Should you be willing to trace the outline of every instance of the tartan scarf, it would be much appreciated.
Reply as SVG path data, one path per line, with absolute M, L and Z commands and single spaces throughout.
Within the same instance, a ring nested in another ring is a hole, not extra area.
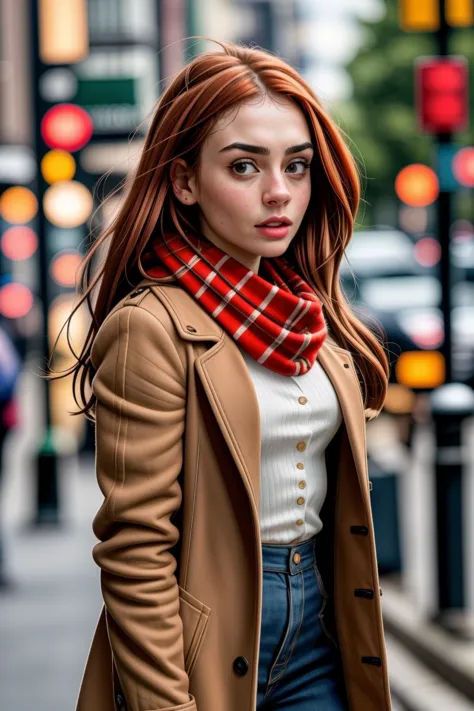
M 287 259 L 282 256 L 274 258 L 261 258 L 261 276 L 255 273 L 202 236 L 198 238 L 186 233 L 187 237 L 197 250 L 197 255 L 178 233 L 165 233 L 166 240 L 154 238 L 142 259 L 145 272 L 151 278 L 174 275 L 180 283 L 199 303 L 256 361 L 273 371 L 288 376 L 299 376 L 309 371 L 327 334 L 321 303 L 311 287 L 292 269 Z M 211 263 L 211 267 L 201 258 L 200 253 Z

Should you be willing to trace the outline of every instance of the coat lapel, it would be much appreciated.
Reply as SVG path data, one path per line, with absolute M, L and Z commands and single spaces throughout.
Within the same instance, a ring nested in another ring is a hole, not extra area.
M 363 491 L 367 491 L 368 479 L 366 444 L 366 430 L 365 415 L 359 381 L 351 355 L 347 350 L 330 344 L 326 339 L 318 354 L 319 361 L 332 383 L 339 401 L 359 480 Z
M 260 488 L 261 436 L 259 405 L 255 389 L 246 364 L 238 348 L 227 335 L 221 342 L 196 359 L 195 365 L 219 426 L 242 477 L 254 502 L 256 511 L 258 512 Z

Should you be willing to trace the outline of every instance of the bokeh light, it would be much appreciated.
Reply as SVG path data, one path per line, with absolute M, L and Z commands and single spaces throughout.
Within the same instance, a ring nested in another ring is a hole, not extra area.
M 5 191 L 0 198 L 0 214 L 7 223 L 18 224 L 27 223 L 35 217 L 38 209 L 38 205 L 37 198 L 31 190 L 22 186 L 13 186 Z
M 416 207 L 424 207 L 431 204 L 437 199 L 439 192 L 439 182 L 435 171 L 423 164 L 412 164 L 402 169 L 398 174 L 395 181 L 395 191 L 398 197 L 403 203 Z
M 399 223 L 401 228 L 406 231 L 412 233 L 422 233 L 427 229 L 428 221 L 428 213 L 426 207 L 415 207 L 402 204 L 399 209 Z
M 74 152 L 79 150 L 87 144 L 93 133 L 93 120 L 89 113 L 82 108 L 76 105 L 67 103 L 62 103 L 54 106 L 46 112 L 41 123 L 41 132 L 44 140 L 48 147 Z
M 466 187 L 474 187 L 474 147 L 470 146 L 460 150 L 454 155 L 452 163 L 453 173 L 457 181 L 462 185 Z
M 82 256 L 79 252 L 75 251 L 73 252 L 64 252 L 55 256 L 51 263 L 50 270 L 51 275 L 55 282 L 61 286 L 68 287 L 75 287 L 76 273 L 82 260 Z
M 27 226 L 20 225 L 11 227 L 4 232 L 1 239 L 1 249 L 6 258 L 15 261 L 25 260 L 31 257 L 36 251 L 38 247 L 38 239 L 34 230 Z
M 41 171 L 44 178 L 49 184 L 61 181 L 69 181 L 74 177 L 76 170 L 76 163 L 72 155 L 66 151 L 58 149 L 53 149 L 45 154 L 41 162 Z
M 72 228 L 77 227 L 85 222 L 91 214 L 93 207 L 93 198 L 91 192 L 82 184 L 76 181 L 66 181 L 55 183 L 45 192 L 43 205 L 45 214 L 50 223 L 58 227 L 67 228 Z
M 66 294 L 62 294 L 56 297 L 51 303 L 49 311 L 48 326 L 48 337 L 51 350 L 57 339 L 58 340 L 56 353 L 69 360 L 74 360 L 73 355 L 68 344 L 68 328 L 67 324 L 62 328 L 69 316 L 71 315 L 77 300 L 77 295 L 72 292 Z M 82 304 L 74 314 L 69 323 L 69 339 L 74 349 L 78 350 L 82 344 L 85 337 L 88 323 L 86 307 Z
M 439 241 L 431 237 L 424 237 L 418 241 L 414 247 L 414 255 L 419 264 L 423 266 L 430 267 L 435 265 L 440 261 L 441 255 L 441 247 Z
M 30 288 L 22 284 L 14 282 L 10 282 L 0 287 L 0 314 L 7 318 L 13 319 L 22 317 L 29 313 L 33 306 L 34 301 L 33 294 Z

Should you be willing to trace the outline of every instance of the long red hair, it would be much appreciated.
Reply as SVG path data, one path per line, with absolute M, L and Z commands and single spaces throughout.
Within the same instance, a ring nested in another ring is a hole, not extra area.
M 314 289 L 322 303 L 330 337 L 352 353 L 362 387 L 364 404 L 369 418 L 381 410 L 386 395 L 389 367 L 383 344 L 375 334 L 356 317 L 341 289 L 338 270 L 352 235 L 360 198 L 359 176 L 356 165 L 339 129 L 327 113 L 310 87 L 296 71 L 283 60 L 261 49 L 250 48 L 227 41 L 214 40 L 223 50 L 202 52 L 181 69 L 160 97 L 156 105 L 139 162 L 117 216 L 92 245 L 81 265 L 78 288 L 81 297 L 64 325 L 68 324 L 76 311 L 86 301 L 92 319 L 76 364 L 61 375 L 46 375 L 47 379 L 73 375 L 73 394 L 80 411 L 93 419 L 95 396 L 90 392 L 94 370 L 90 360 L 91 348 L 98 330 L 112 308 L 146 276 L 140 259 L 157 228 L 176 230 L 186 239 L 185 230 L 199 230 L 198 206 L 184 207 L 176 198 L 171 187 L 169 170 L 172 160 L 181 156 L 190 167 L 197 170 L 201 146 L 219 118 L 240 103 L 270 93 L 293 100 L 305 114 L 316 149 L 311 168 L 312 184 L 318 184 L 318 191 L 311 199 L 300 229 L 284 255 Z M 109 242 L 105 258 L 91 279 L 92 260 L 105 241 Z M 91 303 L 92 290 L 98 288 L 95 304 Z M 79 401 L 75 395 L 79 384 Z

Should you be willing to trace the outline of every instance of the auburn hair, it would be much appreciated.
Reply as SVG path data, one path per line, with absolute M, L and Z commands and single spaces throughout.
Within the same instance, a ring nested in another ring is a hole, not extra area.
M 304 113 L 316 148 L 310 170 L 312 183 L 318 185 L 318 191 L 311 198 L 299 231 L 283 255 L 312 287 L 322 303 L 329 335 L 338 345 L 351 352 L 360 380 L 366 416 L 370 419 L 382 409 L 387 389 L 389 366 L 383 343 L 354 313 L 340 286 L 339 268 L 352 234 L 360 199 L 360 184 L 357 166 L 340 130 L 330 117 L 313 91 L 296 70 L 280 58 L 264 50 L 212 39 L 224 50 L 206 51 L 196 56 L 179 71 L 157 101 L 138 164 L 116 216 L 94 242 L 81 263 L 76 289 L 80 298 L 66 321 L 69 346 L 76 360 L 75 364 L 59 375 L 50 370 L 44 377 L 51 379 L 73 375 L 73 397 L 80 410 L 72 414 L 85 414 L 90 420 L 95 418 L 95 396 L 91 391 L 94 370 L 90 356 L 96 334 L 112 308 L 146 276 L 141 259 L 152 236 L 157 234 L 158 228 L 178 231 L 194 250 L 184 231 L 199 231 L 199 206 L 185 206 L 175 197 L 170 180 L 170 165 L 175 158 L 182 157 L 197 172 L 201 146 L 219 119 L 239 104 L 269 94 L 278 95 L 294 101 Z M 92 320 L 79 355 L 75 354 L 69 341 L 70 320 L 85 301 Z M 91 277 L 94 255 L 107 246 L 105 258 Z M 94 305 L 90 300 L 93 289 L 98 289 Z

